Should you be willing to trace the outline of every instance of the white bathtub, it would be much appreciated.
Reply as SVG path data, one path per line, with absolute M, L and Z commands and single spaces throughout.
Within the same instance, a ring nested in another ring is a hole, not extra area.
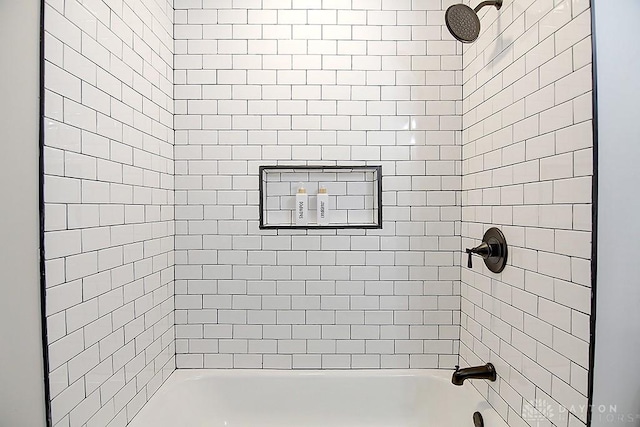
M 130 427 L 375 427 L 473 427 L 473 412 L 478 411 L 483 415 L 486 427 L 504 427 L 508 426 L 469 383 L 459 388 L 450 383 L 451 371 L 431 370 L 300 371 L 243 370 L 177 370 L 165 383 L 132 421 Z

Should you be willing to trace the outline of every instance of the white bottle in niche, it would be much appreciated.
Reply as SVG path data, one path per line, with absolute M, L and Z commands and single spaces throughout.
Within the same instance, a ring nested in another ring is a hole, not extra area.
M 324 186 L 321 186 L 318 191 L 317 198 L 317 224 L 323 226 L 329 225 L 330 221 L 329 196 L 327 190 Z
M 295 214 L 295 224 L 298 226 L 304 226 L 308 225 L 308 196 L 305 188 L 303 183 L 300 183 L 297 192 L 296 197 Z

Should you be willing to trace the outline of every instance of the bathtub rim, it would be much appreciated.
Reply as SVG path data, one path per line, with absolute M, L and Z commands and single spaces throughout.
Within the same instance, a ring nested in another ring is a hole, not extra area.
M 478 404 L 477 408 L 488 421 L 494 422 L 501 427 L 508 427 L 508 423 L 471 381 L 478 381 L 487 382 L 483 380 L 469 380 L 462 386 L 456 386 L 451 383 L 451 376 L 454 370 L 453 368 L 409 369 L 396 369 L 392 368 L 374 369 L 277 369 L 267 368 L 263 369 L 247 368 L 180 368 L 174 370 L 154 394 L 149 396 L 147 401 L 131 420 L 128 425 L 138 426 L 136 422 L 149 403 L 157 399 L 164 399 L 166 394 L 170 394 L 177 388 L 185 387 L 189 382 L 213 378 L 236 378 L 240 379 L 261 378 L 287 379 L 300 378 L 337 378 L 341 379 L 352 378 L 421 378 L 431 381 L 439 387 L 461 388 L 475 396 Z M 140 424 L 141 427 L 147 424 Z M 486 413 L 487 409 L 491 413 Z

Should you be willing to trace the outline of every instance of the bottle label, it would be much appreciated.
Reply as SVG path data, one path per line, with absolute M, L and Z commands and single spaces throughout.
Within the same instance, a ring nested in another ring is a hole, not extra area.
M 298 204 L 298 217 L 299 219 L 303 219 L 304 217 L 304 203 L 303 201 L 299 201 Z

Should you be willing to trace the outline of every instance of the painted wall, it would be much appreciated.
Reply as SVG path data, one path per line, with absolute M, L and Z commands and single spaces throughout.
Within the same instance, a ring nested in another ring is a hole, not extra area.
M 353 0 L 220 1 L 176 0 L 175 117 L 176 133 L 176 325 L 178 367 L 269 368 L 451 368 L 458 362 L 459 306 L 461 70 L 460 45 L 446 32 L 441 1 Z M 383 164 L 384 226 L 382 230 L 260 231 L 258 227 L 258 168 L 261 164 Z
M 170 1 L 115 0 L 107 1 L 47 0 L 45 4 L 45 123 L 45 176 L 46 228 L 45 241 L 47 284 L 46 297 L 53 424 L 57 426 L 124 426 L 131 419 L 174 369 L 174 311 L 173 76 L 173 9 Z
M 637 196 L 637 184 L 640 180 L 640 147 L 639 143 L 640 131 L 636 105 L 640 92 L 640 85 L 636 78 L 640 69 L 640 58 L 630 53 L 637 51 L 636 35 L 637 19 L 640 14 L 640 4 L 634 0 L 618 1 L 614 9 L 607 1 L 594 1 L 598 114 L 598 174 L 599 178 L 598 213 L 597 315 L 596 319 L 593 426 L 623 425 L 640 426 L 640 375 L 633 367 L 634 356 L 640 352 L 640 312 L 637 307 L 640 300 L 640 269 L 636 249 L 640 236 L 640 229 L 636 221 L 640 203 Z
M 2 347 L 0 354 L 0 425 L 12 426 L 25 425 L 37 427 L 45 425 L 43 350 L 42 346 L 39 263 L 39 124 L 40 2 L 36 0 L 15 2 L 0 2 L 0 56 L 6 60 L 0 61 L 0 93 L 2 101 L 0 105 L 0 139 L 3 149 L 0 159 L 0 196 L 4 202 L 0 205 L 0 270 L 2 274 L 0 306 L 0 340 Z
M 539 425 L 580 426 L 586 423 L 590 328 L 590 297 L 592 134 L 591 20 L 588 0 L 506 0 L 500 12 L 490 7 L 480 11 L 483 29 L 477 42 L 466 46 L 463 55 L 463 159 L 462 238 L 463 248 L 477 246 L 487 227 L 496 226 L 502 228 L 509 244 L 509 261 L 505 270 L 497 275 L 490 273 L 481 261 L 476 261 L 472 269 L 462 268 L 462 298 L 461 365 L 474 365 L 492 361 L 500 377 L 496 383 L 478 382 L 474 383 L 511 426 Z

